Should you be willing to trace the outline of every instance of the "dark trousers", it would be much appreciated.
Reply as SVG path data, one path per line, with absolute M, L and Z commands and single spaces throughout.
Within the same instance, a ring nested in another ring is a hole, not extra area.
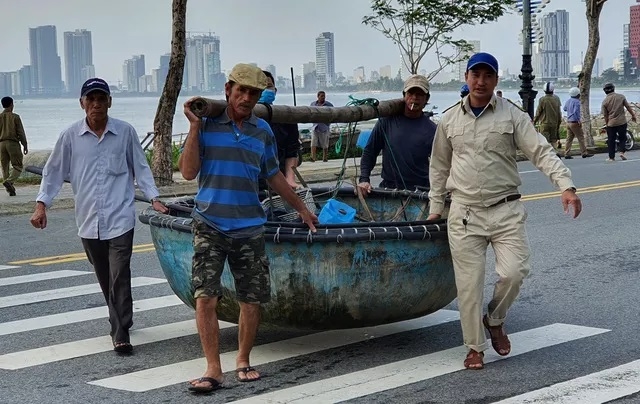
M 133 323 L 130 262 L 132 253 L 133 239 L 133 229 L 126 233 L 111 240 L 87 239 L 82 238 L 82 243 L 89 261 L 93 266 L 109 310 L 109 319 L 111 326 L 111 336 L 114 342 L 130 342 L 129 335 L 129 329 Z
M 616 150 L 616 139 L 619 139 L 618 148 L 619 152 L 624 153 L 627 139 L 626 137 L 627 127 L 629 125 L 625 124 L 617 126 L 611 127 L 606 127 L 607 134 L 608 140 L 608 154 L 610 159 L 614 159 Z

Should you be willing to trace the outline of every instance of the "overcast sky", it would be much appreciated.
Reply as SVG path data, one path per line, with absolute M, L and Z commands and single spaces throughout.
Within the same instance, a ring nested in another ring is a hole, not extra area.
M 324 0 L 320 1 L 298 0 L 188 0 L 187 31 L 212 32 L 221 38 L 221 57 L 223 70 L 230 69 L 236 62 L 256 62 L 262 67 L 268 64 L 275 64 L 278 75 L 288 75 L 289 67 L 293 66 L 297 75 L 302 63 L 315 60 L 315 37 L 322 31 L 335 32 L 335 68 L 349 77 L 357 66 L 364 65 L 367 73 L 389 63 L 396 71 L 400 64 L 399 52 L 389 39 L 373 29 L 361 24 L 361 18 L 369 12 L 370 0 Z M 170 51 L 171 25 L 171 0 L 114 0 L 102 1 L 80 0 L 0 0 L 0 71 L 14 71 L 29 63 L 28 28 L 43 25 L 57 25 L 58 52 L 64 62 L 63 32 L 83 28 L 92 31 L 94 63 L 96 74 L 114 83 L 121 79 L 123 61 L 135 54 L 145 54 L 147 73 L 159 65 L 159 56 Z M 522 25 L 521 17 L 509 13 L 497 22 L 480 26 L 466 27 L 458 32 L 456 37 L 464 39 L 480 39 L 482 50 L 493 53 L 501 63 L 501 67 L 514 72 L 520 69 L 521 47 L 518 43 L 518 35 Z M 629 22 L 629 6 L 636 4 L 636 0 L 610 0 L 605 4 L 601 19 L 601 42 L 599 55 L 605 68 L 610 66 L 621 50 L 623 25 Z M 545 10 L 566 9 L 570 14 L 571 65 L 579 64 L 587 43 L 587 28 L 584 3 L 580 0 L 552 0 Z M 420 66 L 429 70 L 435 65 L 432 59 Z

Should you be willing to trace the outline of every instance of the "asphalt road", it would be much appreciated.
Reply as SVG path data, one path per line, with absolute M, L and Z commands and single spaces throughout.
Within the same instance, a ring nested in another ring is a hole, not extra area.
M 226 388 L 205 399 L 187 394 L 186 384 L 171 381 L 200 376 L 201 348 L 193 322 L 194 312 L 174 299 L 153 250 L 145 246 L 152 242 L 147 226 L 139 223 L 136 228 L 135 245 L 139 245 L 132 261 L 133 276 L 140 285 L 132 289 L 138 310 L 134 315 L 134 327 L 148 343 L 137 344 L 133 357 L 119 357 L 110 350 L 108 324 L 101 307 L 105 305 L 88 262 L 83 258 L 72 211 L 52 211 L 47 229 L 39 232 L 28 224 L 29 215 L 0 217 L 0 403 L 163 403 L 230 402 L 244 399 L 248 402 L 289 402 L 302 394 L 314 394 L 303 402 L 403 403 L 592 402 L 640 403 L 640 377 L 638 328 L 640 297 L 638 284 L 640 264 L 638 205 L 640 198 L 640 152 L 634 151 L 627 162 L 605 163 L 603 155 L 565 162 L 571 168 L 584 205 L 583 214 L 575 221 L 563 213 L 559 197 L 530 196 L 554 191 L 549 181 L 528 162 L 519 163 L 528 213 L 528 231 L 533 254 L 533 270 L 506 322 L 515 349 L 509 357 L 487 365 L 484 371 L 460 371 L 464 353 L 455 302 L 433 316 L 390 327 L 347 334 L 312 333 L 263 325 L 260 330 L 256 350 L 265 362 L 258 366 L 264 377 L 256 383 L 236 383 L 231 367 L 226 367 Z M 220 351 L 232 356 L 237 347 L 235 326 L 222 329 Z M 485 295 L 490 295 L 496 276 L 491 270 L 493 257 L 490 253 Z M 280 341 L 294 353 L 266 352 Z M 291 339 L 300 337 L 307 352 L 299 355 Z M 522 394 L 536 392 L 536 401 Z M 498 358 L 489 350 L 486 361 Z

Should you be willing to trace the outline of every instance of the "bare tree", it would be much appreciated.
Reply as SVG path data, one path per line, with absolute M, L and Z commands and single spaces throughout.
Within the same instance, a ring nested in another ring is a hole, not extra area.
M 182 83 L 185 59 L 186 27 L 186 18 L 187 0 L 172 0 L 172 18 L 173 24 L 171 46 L 171 54 L 168 73 L 156 113 L 154 121 L 154 129 L 155 135 L 153 145 L 152 171 L 158 185 L 167 185 L 173 182 L 172 149 L 172 140 L 173 120 Z
M 593 68 L 599 47 L 600 41 L 599 21 L 602 9 L 607 0 L 584 0 L 586 4 L 586 14 L 588 25 L 588 46 L 584 58 L 582 69 L 578 76 L 580 93 L 581 112 L 583 127 L 583 131 L 585 134 L 587 143 L 590 147 L 594 145 L 590 107 L 590 94 L 592 74 Z
M 371 4 L 372 14 L 364 17 L 362 23 L 379 31 L 398 46 L 405 66 L 411 74 L 417 74 L 421 61 L 430 50 L 435 51 L 438 67 L 427 75 L 427 79 L 431 79 L 448 66 L 467 57 L 472 48 L 467 41 L 459 39 L 453 39 L 452 33 L 456 29 L 464 25 L 482 24 L 496 19 L 504 14 L 506 10 L 514 4 L 514 0 L 372 0 Z

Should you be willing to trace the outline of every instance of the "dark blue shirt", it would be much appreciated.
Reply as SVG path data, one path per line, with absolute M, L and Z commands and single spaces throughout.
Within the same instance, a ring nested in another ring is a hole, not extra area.
M 243 129 L 238 128 L 228 116 L 226 112 L 215 118 L 204 119 L 204 124 L 199 136 L 200 146 L 201 167 L 198 180 L 199 188 L 195 200 L 194 216 L 203 220 L 216 229 L 232 237 L 247 237 L 260 231 L 267 218 L 258 197 L 258 182 L 260 177 L 269 178 L 277 174 L 279 170 L 275 138 L 267 122 L 252 115 L 243 122 Z
M 373 129 L 361 159 L 361 171 L 360 182 L 370 182 L 370 174 L 376 163 L 377 157 L 381 151 L 383 152 L 382 171 L 381 175 L 386 187 L 403 188 L 414 190 L 415 186 L 429 187 L 429 158 L 431 154 L 433 141 L 437 125 L 425 115 L 418 118 L 411 118 L 401 115 L 390 117 L 380 118 Z

